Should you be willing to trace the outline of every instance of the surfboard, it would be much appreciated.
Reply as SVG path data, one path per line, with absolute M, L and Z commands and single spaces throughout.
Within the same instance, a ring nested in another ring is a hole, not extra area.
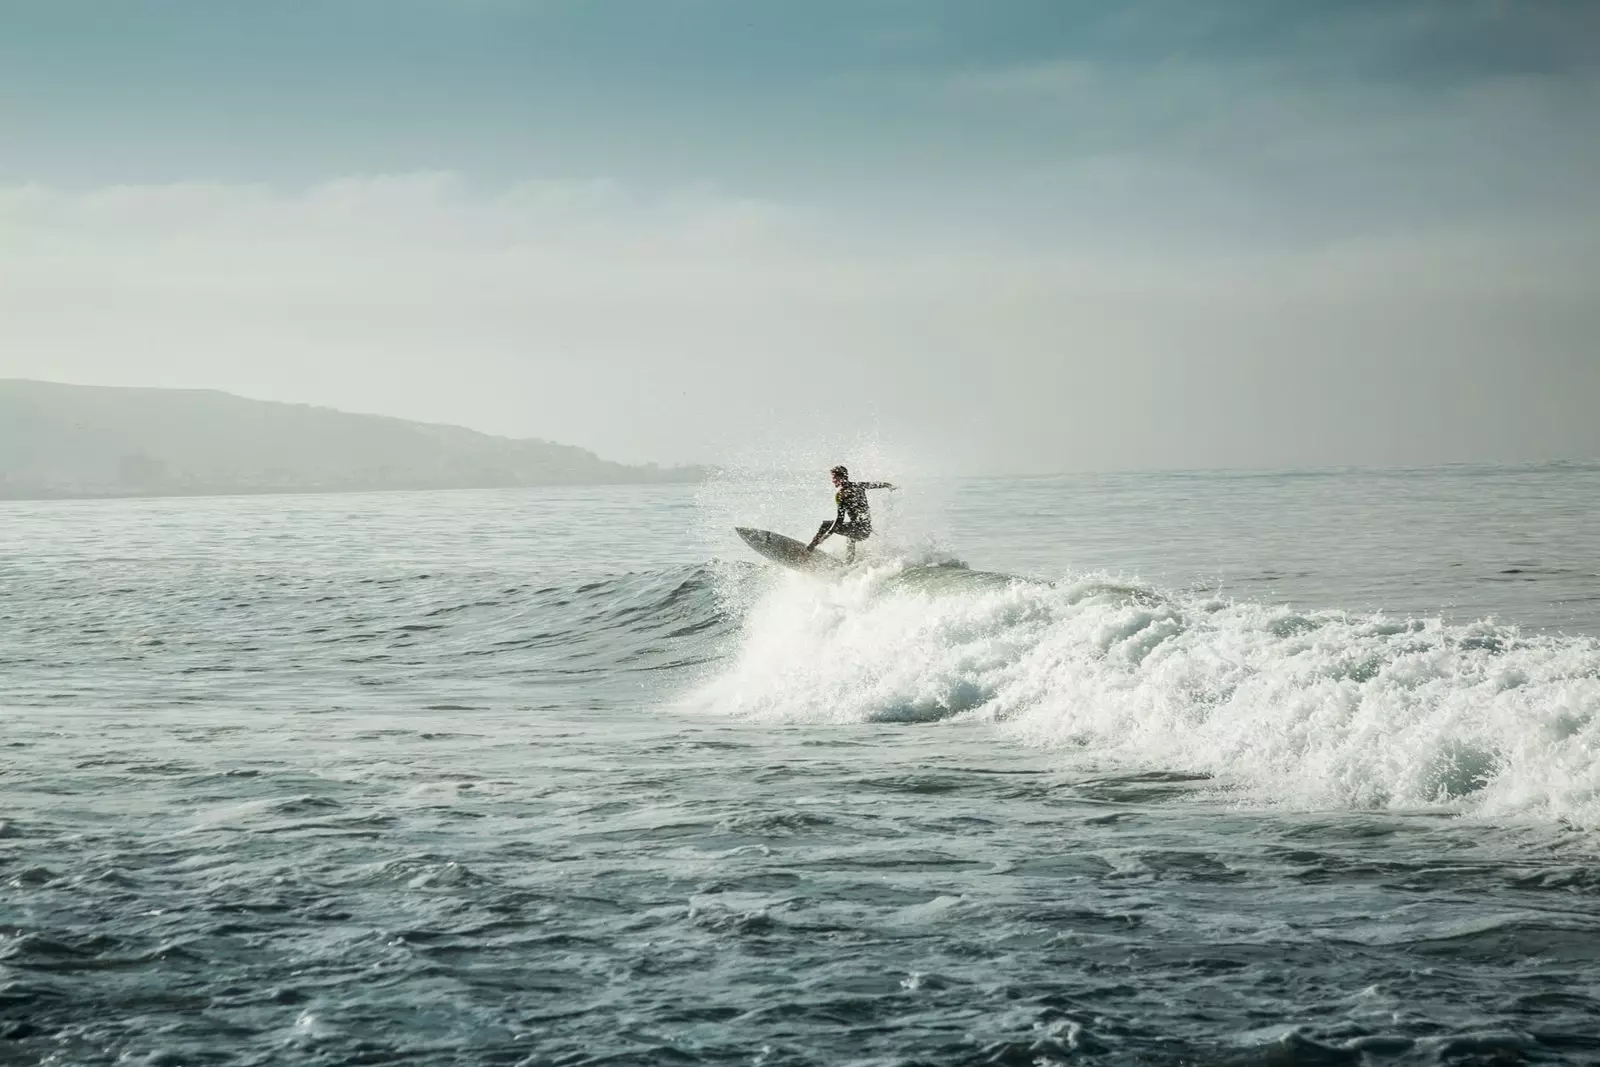
M 759 554 L 772 561 L 797 570 L 808 571 L 830 571 L 842 569 L 845 565 L 836 558 L 821 551 L 809 550 L 803 543 L 773 532 L 736 526 L 736 531 L 745 542 Z

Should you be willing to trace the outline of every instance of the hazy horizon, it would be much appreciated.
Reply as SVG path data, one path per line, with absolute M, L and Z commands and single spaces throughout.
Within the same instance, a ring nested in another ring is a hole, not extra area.
M 0 378 L 205 389 L 579 445 L 615 462 L 708 463 L 839 454 L 969 474 L 1522 462 L 1600 457 L 1600 109 L 1600 6 L 1574 2 L 1346 2 L 1293 8 L 1252 0 L 1222 5 L 902 2 L 777 6 L 674 0 L 646 7 L 497 0 L 344 0 L 301 6 L 142 0 L 119 4 L 0 1 Z
M 962 472 L 962 477 L 1044 479 L 1076 475 L 1161 474 L 1267 474 L 1279 472 L 1371 471 L 1490 466 L 1516 468 L 1600 463 L 1600 456 L 1571 456 L 1524 460 L 1462 460 L 1412 463 L 1335 463 L 1279 467 L 1269 465 L 1218 467 L 1195 466 L 1079 468 L 1022 472 Z M 758 454 L 752 462 L 749 452 L 723 463 L 682 463 L 684 469 L 701 468 L 714 473 L 731 469 L 742 476 L 766 473 L 787 478 L 815 476 L 820 484 L 824 456 L 855 461 L 861 467 L 874 469 L 885 457 L 876 455 L 852 456 L 848 442 L 834 449 L 838 456 L 826 450 L 831 446 L 805 448 L 787 464 L 780 450 L 767 450 L 766 458 L 777 457 L 776 464 L 762 468 Z M 214 394 L 234 399 L 308 407 L 357 418 L 399 419 L 419 425 L 481 433 L 514 442 L 545 443 L 564 446 L 569 444 L 544 438 L 501 435 L 459 423 L 407 419 L 382 412 L 354 410 L 304 402 L 271 400 L 202 387 L 176 387 L 170 391 Z M 50 382 L 38 379 L 0 379 L 0 387 L 12 381 L 28 384 L 77 386 L 81 383 Z M 165 390 L 161 387 L 86 384 L 88 388 Z M 879 452 L 872 440 L 864 438 L 858 451 Z M 640 466 L 667 466 L 647 459 L 639 461 Z M 937 470 L 925 469 L 918 472 L 937 477 Z M 597 455 L 598 460 L 613 462 L 612 457 Z M 890 463 L 901 457 L 889 456 Z

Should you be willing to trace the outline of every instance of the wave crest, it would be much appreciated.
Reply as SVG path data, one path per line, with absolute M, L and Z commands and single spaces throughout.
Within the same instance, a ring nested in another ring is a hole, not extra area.
M 728 666 L 689 697 L 689 704 L 709 711 L 777 722 L 928 722 L 960 716 L 984 718 L 1023 742 L 1090 758 L 1210 775 L 1242 798 L 1306 808 L 1426 808 L 1562 819 L 1600 827 L 1600 645 L 1591 638 L 1524 634 L 1488 620 L 1467 625 L 1236 602 L 1089 577 L 1049 584 L 951 568 L 878 568 L 831 583 L 786 574 L 745 601 L 743 626 Z

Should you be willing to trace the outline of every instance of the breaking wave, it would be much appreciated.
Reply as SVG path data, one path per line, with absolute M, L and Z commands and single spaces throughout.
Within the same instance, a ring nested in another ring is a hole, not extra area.
M 831 581 L 771 571 L 724 584 L 724 594 L 742 624 L 727 640 L 728 658 L 684 700 L 690 708 L 751 719 L 793 723 L 932 722 L 956 718 L 988 720 L 1017 740 L 1080 759 L 1204 774 L 1242 801 L 1305 808 L 1400 809 L 1441 808 L 1466 814 L 1553 819 L 1600 827 L 1600 644 L 1591 638 L 1526 633 L 1488 620 L 1466 625 L 1241 602 L 1090 577 L 1047 583 L 945 567 L 881 567 Z

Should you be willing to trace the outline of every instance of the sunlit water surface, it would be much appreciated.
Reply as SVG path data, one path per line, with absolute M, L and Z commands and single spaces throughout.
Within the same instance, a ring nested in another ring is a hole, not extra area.
M 882 499 L 876 555 L 844 578 L 826 582 L 768 568 L 730 535 L 735 520 L 802 534 L 828 511 L 826 483 L 0 505 L 0 1064 L 1117 1064 L 1594 1063 L 1600 1056 L 1600 539 L 1591 522 L 1600 469 L 1557 466 L 1285 475 L 1130 476 L 926 484 Z

